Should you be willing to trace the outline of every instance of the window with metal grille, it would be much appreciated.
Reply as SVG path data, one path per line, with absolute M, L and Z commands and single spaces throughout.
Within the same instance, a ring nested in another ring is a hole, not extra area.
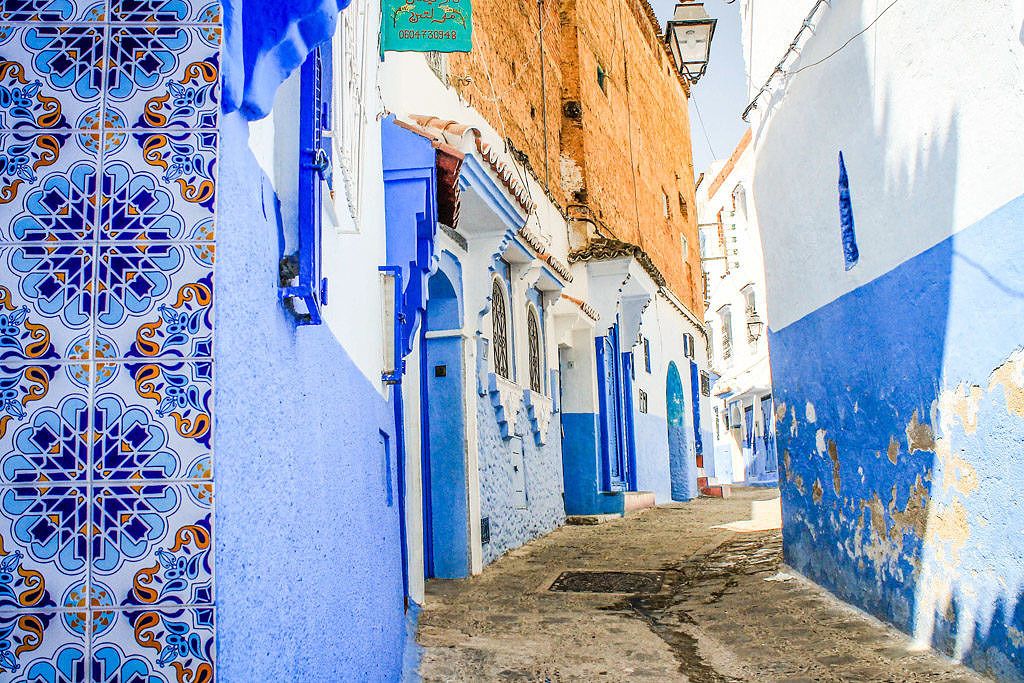
M 494 370 L 496 374 L 506 379 L 510 378 L 509 368 L 507 308 L 503 281 L 498 278 L 494 278 L 492 288 L 492 335 L 494 366 Z
M 695 355 L 694 346 L 694 339 L 692 335 L 688 333 L 684 333 L 683 338 L 684 356 L 690 359 L 693 359 Z
M 638 405 L 638 409 L 640 413 L 648 413 L 648 395 L 643 389 L 639 390 Z
M 644 337 L 643 342 L 643 349 L 645 370 L 648 374 L 652 372 L 652 364 L 650 346 L 649 339 L 646 337 Z
M 710 397 L 711 393 L 711 386 L 710 375 L 706 372 L 701 371 L 700 386 L 701 394 L 706 397 Z
M 530 389 L 537 393 L 542 393 L 541 371 L 540 336 L 540 328 L 536 309 L 528 305 L 527 320 Z

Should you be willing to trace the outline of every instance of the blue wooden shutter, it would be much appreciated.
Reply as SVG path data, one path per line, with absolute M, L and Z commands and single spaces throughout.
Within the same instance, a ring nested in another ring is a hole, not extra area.
M 297 270 L 291 284 L 283 288 L 282 298 L 295 314 L 297 324 L 322 324 L 321 308 L 327 304 L 327 281 L 322 272 L 322 210 L 325 191 L 330 192 L 332 183 L 332 164 L 330 138 L 324 134 L 331 130 L 332 74 L 331 46 L 329 40 L 312 51 L 301 69 L 299 142 L 300 148 L 298 182 L 298 243 L 293 270 Z

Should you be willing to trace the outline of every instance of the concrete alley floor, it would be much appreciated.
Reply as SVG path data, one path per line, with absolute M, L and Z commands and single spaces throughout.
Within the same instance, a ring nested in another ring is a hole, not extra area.
M 708 683 L 739 681 L 889 681 L 900 683 L 923 681 L 982 681 L 980 677 L 931 653 L 910 651 L 907 637 L 848 607 L 814 585 L 787 574 L 781 563 L 781 537 L 779 531 L 739 533 L 711 527 L 750 518 L 751 502 L 778 495 L 775 490 L 739 488 L 731 499 L 703 499 L 662 507 L 598 526 L 567 526 L 506 555 L 474 579 L 430 582 L 427 591 L 427 604 L 419 619 L 418 641 L 424 649 L 420 669 L 423 681 L 688 681 Z M 569 570 L 664 572 L 660 592 L 634 595 L 549 591 L 550 586 L 561 573 Z

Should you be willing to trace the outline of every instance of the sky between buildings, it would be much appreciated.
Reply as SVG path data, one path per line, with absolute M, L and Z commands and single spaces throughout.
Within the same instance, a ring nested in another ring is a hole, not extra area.
M 710 15 L 718 19 L 707 73 L 693 89 L 690 107 L 694 168 L 697 175 L 706 170 L 712 160 L 727 158 L 742 136 L 747 126 L 741 119 L 741 114 L 746 105 L 747 91 L 741 41 L 741 29 L 738 0 L 728 4 L 723 0 L 704 0 L 705 8 Z M 662 26 L 671 18 L 677 0 L 651 0 Z

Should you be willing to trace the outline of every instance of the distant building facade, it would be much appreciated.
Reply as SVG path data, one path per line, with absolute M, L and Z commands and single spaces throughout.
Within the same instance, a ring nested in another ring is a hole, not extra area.
M 750 192 L 753 178 L 753 152 L 751 148 L 751 134 L 748 130 L 728 160 L 713 163 L 697 189 L 698 218 L 700 222 L 700 249 L 706 281 L 706 331 L 711 343 L 712 366 L 716 378 L 711 390 L 713 402 L 713 462 L 707 470 L 720 483 L 773 484 L 778 482 L 778 467 L 767 333 L 767 308 L 765 304 L 765 280 L 761 239 Z
M 742 4 L 753 130 L 754 180 L 752 194 L 764 246 L 772 373 L 780 455 L 786 562 L 849 601 L 1001 681 L 1024 679 L 1022 515 L 1016 502 L 1024 476 L 1019 456 L 1024 448 L 1024 269 L 1024 176 L 1017 171 L 1024 149 L 1022 117 L 1003 115 L 1024 110 L 1019 76 L 1024 8 L 1007 0 L 942 5 L 919 0 L 880 5 L 862 0 L 785 2 L 768 14 L 748 0 Z

